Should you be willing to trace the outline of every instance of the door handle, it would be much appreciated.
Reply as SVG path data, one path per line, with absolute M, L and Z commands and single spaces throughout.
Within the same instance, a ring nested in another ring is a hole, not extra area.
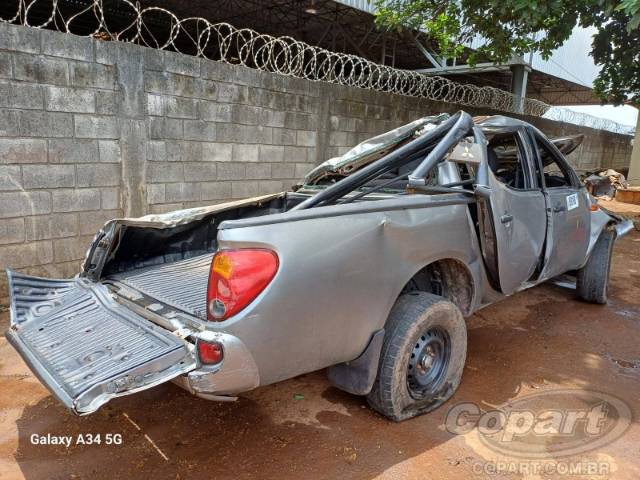
M 510 214 L 505 214 L 500 217 L 501 224 L 505 224 L 509 223 L 513 220 L 513 216 Z
M 553 212 L 556 213 L 561 212 L 566 210 L 566 207 L 562 204 L 556 204 L 553 208 Z

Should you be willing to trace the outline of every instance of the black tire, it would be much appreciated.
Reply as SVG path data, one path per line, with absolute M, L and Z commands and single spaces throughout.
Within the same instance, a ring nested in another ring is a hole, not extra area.
M 367 396 L 368 403 L 374 410 L 395 421 L 401 421 L 433 410 L 441 405 L 451 397 L 460 383 L 466 356 L 467 338 L 466 325 L 463 317 L 456 305 L 439 296 L 423 292 L 411 292 L 400 297 L 393 308 L 385 326 L 385 334 L 377 376 L 371 391 Z
M 585 301 L 598 304 L 606 304 L 612 252 L 615 239 L 615 231 L 612 229 L 605 229 L 600 235 L 594 246 L 590 256 L 586 264 L 581 269 L 577 271 L 576 280 L 576 289 L 578 297 Z

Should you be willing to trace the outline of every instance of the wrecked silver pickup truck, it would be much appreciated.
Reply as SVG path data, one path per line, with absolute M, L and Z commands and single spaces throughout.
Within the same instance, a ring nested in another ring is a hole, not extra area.
M 426 117 L 358 145 L 344 155 L 318 166 L 292 191 L 213 206 L 108 222 L 94 238 L 79 276 L 68 280 L 52 280 L 8 272 L 12 301 L 9 340 L 51 392 L 76 414 L 89 414 L 113 398 L 130 394 L 172 380 L 199 397 L 223 401 L 255 388 L 328 366 L 329 381 L 345 391 L 366 396 L 370 406 L 393 420 L 401 420 L 437 408 L 454 393 L 462 377 L 467 341 L 464 317 L 497 300 L 567 272 L 576 276 L 576 294 L 586 301 L 605 303 L 612 242 L 631 228 L 631 223 L 598 207 L 563 156 L 579 143 L 575 136 L 551 141 L 528 123 L 504 117 L 472 118 L 462 111 L 454 115 Z

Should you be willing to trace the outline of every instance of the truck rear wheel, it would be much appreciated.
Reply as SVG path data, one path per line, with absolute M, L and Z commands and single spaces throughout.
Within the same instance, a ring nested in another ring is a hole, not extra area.
M 452 396 L 460 383 L 466 356 L 467 337 L 465 321 L 459 309 L 454 304 L 439 296 L 424 292 L 412 292 L 403 295 L 398 299 L 391 312 L 385 328 L 385 334 L 377 376 L 371 391 L 367 396 L 368 403 L 376 411 L 395 421 L 401 421 L 430 411 L 440 406 Z
M 611 229 L 605 229 L 600 235 L 585 266 L 577 271 L 576 282 L 576 290 L 579 298 L 591 303 L 604 304 L 607 302 L 607 294 L 612 252 L 615 239 L 615 231 Z

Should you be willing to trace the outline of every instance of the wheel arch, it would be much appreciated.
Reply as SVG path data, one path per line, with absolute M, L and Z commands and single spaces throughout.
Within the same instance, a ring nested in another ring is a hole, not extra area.
M 456 258 L 448 257 L 432 261 L 415 271 L 402 288 L 400 295 L 413 291 L 422 291 L 435 294 L 444 297 L 453 303 L 460 309 L 464 316 L 469 316 L 472 312 L 476 291 L 476 287 L 473 274 L 466 263 Z

